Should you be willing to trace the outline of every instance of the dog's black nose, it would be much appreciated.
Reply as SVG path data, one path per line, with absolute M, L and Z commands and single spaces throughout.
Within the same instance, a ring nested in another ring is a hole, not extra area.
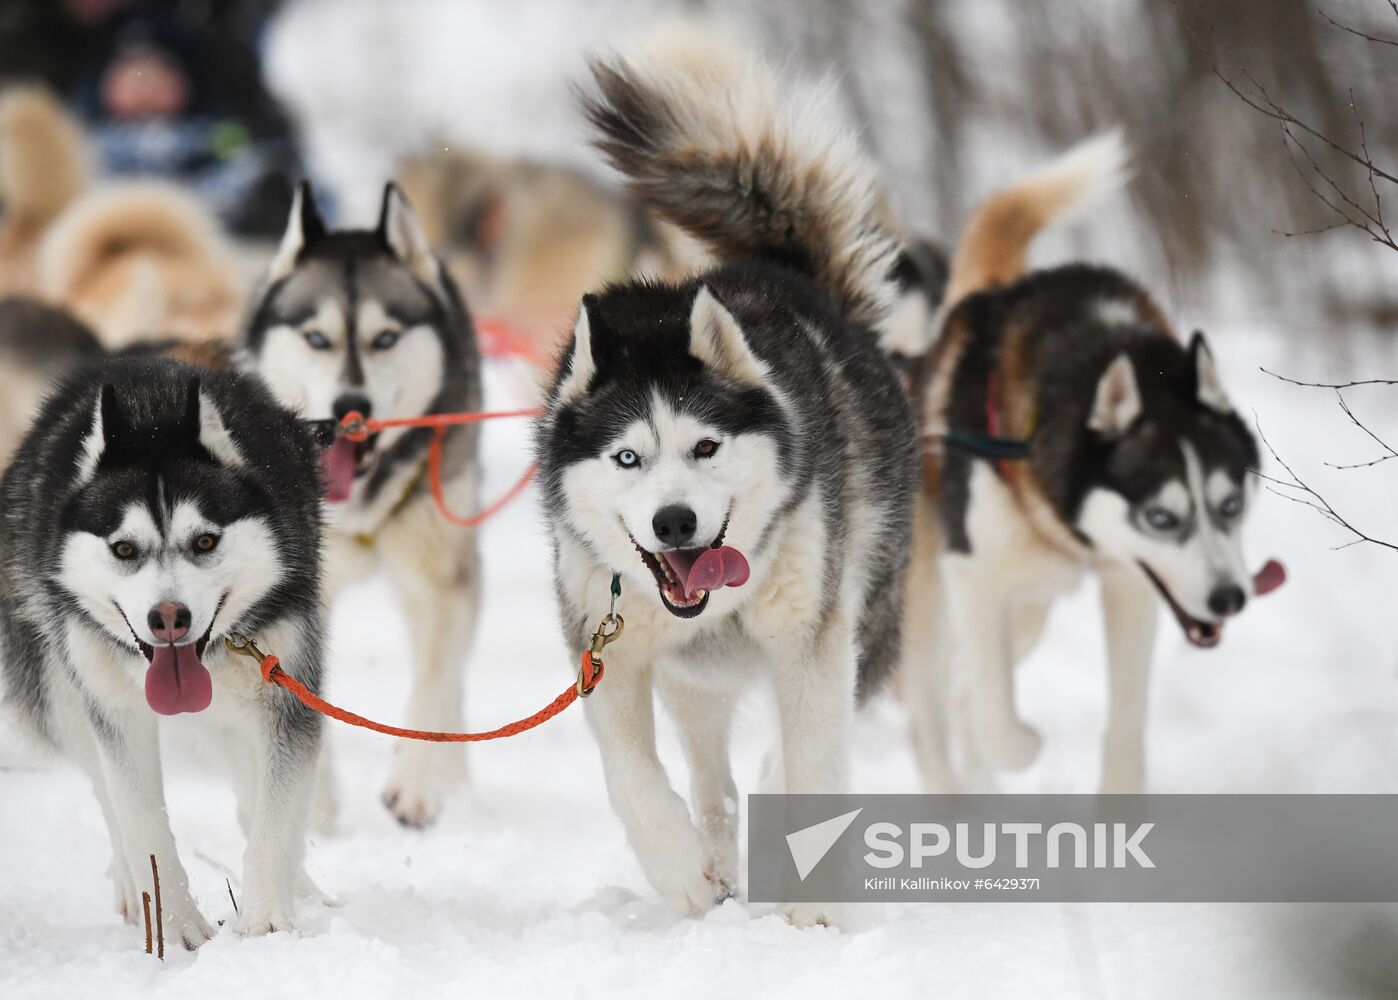
M 152 633 L 159 639 L 169 642 L 173 642 L 188 635 L 192 619 L 190 609 L 182 603 L 163 602 L 152 607 L 148 613 L 147 623 Z
M 335 399 L 332 405 L 333 416 L 338 421 L 342 421 L 350 412 L 357 412 L 366 418 L 372 416 L 372 404 L 366 396 L 356 393 L 347 393 Z
M 697 521 L 695 513 L 689 508 L 681 505 L 671 505 L 661 509 L 654 515 L 652 523 L 654 533 L 661 542 L 675 546 L 681 546 L 689 542 L 695 534 Z
M 1234 583 L 1214 588 L 1208 599 L 1208 605 L 1211 612 L 1220 617 L 1225 617 L 1237 614 L 1242 610 L 1246 602 L 1246 596 L 1242 588 Z

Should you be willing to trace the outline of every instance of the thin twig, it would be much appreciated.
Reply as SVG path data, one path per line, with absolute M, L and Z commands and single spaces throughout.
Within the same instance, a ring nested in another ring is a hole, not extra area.
M 1378 385 L 1398 385 L 1398 379 L 1375 379 L 1357 380 L 1340 383 L 1328 383 L 1300 380 L 1277 373 L 1259 365 L 1259 370 L 1277 379 L 1294 385 L 1311 388 L 1319 388 L 1337 390 L 1363 386 Z
M 150 907 L 151 899 L 149 892 L 142 891 L 142 900 L 144 916 L 145 934 L 145 953 L 149 955 L 153 953 L 153 939 Z
M 163 915 L 163 909 L 157 863 L 155 855 L 151 853 L 150 858 L 153 879 L 154 897 L 156 910 L 157 946 L 157 957 L 163 960 L 164 956 Z
M 1378 458 L 1366 462 L 1342 465 L 1326 462 L 1330 467 L 1338 469 L 1353 469 L 1373 466 L 1394 458 L 1398 458 L 1398 453 L 1365 424 L 1357 418 L 1346 402 L 1341 389 L 1335 389 L 1335 393 L 1340 406 L 1352 423 L 1383 448 L 1386 453 Z
M 1264 474 L 1257 470 L 1249 470 L 1256 476 L 1272 484 L 1300 492 L 1305 496 L 1296 496 L 1273 489 L 1274 494 L 1311 507 L 1336 524 L 1355 536 L 1354 541 L 1365 541 L 1398 552 L 1398 546 L 1366 534 L 1340 515 L 1324 497 L 1303 481 L 1287 463 L 1280 457 L 1267 438 L 1255 414 L 1254 421 L 1259 436 L 1273 458 L 1285 470 L 1291 481 L 1287 482 Z
M 239 908 L 231 886 L 231 883 L 226 877 L 225 881 L 228 893 L 236 915 L 240 914 Z
M 1317 11 L 1325 20 L 1338 29 L 1375 43 L 1398 47 L 1398 41 L 1372 35 L 1337 21 L 1322 9 Z

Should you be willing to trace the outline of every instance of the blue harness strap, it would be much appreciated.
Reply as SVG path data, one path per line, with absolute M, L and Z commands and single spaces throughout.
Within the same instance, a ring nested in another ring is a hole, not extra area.
M 964 453 L 977 457 L 993 460 L 1019 460 L 1028 459 L 1031 454 L 1029 441 L 1022 439 L 999 437 L 980 433 L 952 429 L 946 432 L 943 439 L 946 445 Z

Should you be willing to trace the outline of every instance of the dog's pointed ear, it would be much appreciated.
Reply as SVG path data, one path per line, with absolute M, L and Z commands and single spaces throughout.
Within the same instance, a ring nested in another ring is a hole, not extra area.
M 757 385 L 762 383 L 767 373 L 765 366 L 752 352 L 737 321 L 706 286 L 701 286 L 696 296 L 691 310 L 689 354 L 708 367 L 718 373 L 740 382 Z
M 220 464 L 226 467 L 239 468 L 244 467 L 245 463 L 242 456 L 224 422 L 221 414 L 211 396 L 203 390 L 200 378 L 194 377 L 187 388 L 185 407 L 186 426 L 196 430 L 198 443 Z
M 94 475 L 102 457 L 117 432 L 119 425 L 115 388 L 109 382 L 101 387 L 93 409 L 92 419 L 78 454 L 77 481 L 79 485 L 85 484 Z
M 394 181 L 385 186 L 377 232 L 380 238 L 393 254 L 413 271 L 419 279 L 433 288 L 437 288 L 440 278 L 440 266 L 415 211 Z
M 573 342 L 566 362 L 567 369 L 560 383 L 557 399 L 561 403 L 566 403 L 585 394 L 597 370 L 594 354 L 592 330 L 593 323 L 591 314 L 595 306 L 595 297 L 589 294 L 582 297 L 573 333 Z
M 1099 380 L 1092 409 L 1088 421 L 1089 428 L 1107 437 L 1114 437 L 1122 434 L 1141 413 L 1142 403 L 1134 367 L 1128 354 L 1121 353 L 1110 363 Z
M 278 248 L 269 267 L 269 281 L 279 281 L 291 273 L 299 256 L 309 247 L 324 237 L 326 229 L 309 182 L 303 180 L 298 184 L 294 194 L 286 228 Z
M 1234 408 L 1222 386 L 1212 354 L 1202 331 L 1194 331 L 1189 348 L 1195 379 L 1197 400 L 1202 404 L 1222 415 L 1232 414 Z

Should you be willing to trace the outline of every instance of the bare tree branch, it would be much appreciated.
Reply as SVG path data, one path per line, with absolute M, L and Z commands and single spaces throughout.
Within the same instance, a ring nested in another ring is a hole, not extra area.
M 1339 465 L 1327 462 L 1330 467 L 1338 469 L 1351 469 L 1369 467 L 1379 464 L 1393 458 L 1398 458 L 1398 453 L 1370 428 L 1357 418 L 1347 403 L 1343 395 L 1343 390 L 1335 388 L 1335 394 L 1341 408 L 1349 418 L 1351 422 L 1385 450 L 1385 454 L 1371 461 L 1344 465 Z
M 1340 548 L 1360 542 L 1366 542 L 1398 552 L 1398 545 L 1371 536 L 1357 528 L 1340 514 L 1335 509 L 1324 497 L 1303 481 L 1287 463 L 1280 457 L 1267 438 L 1254 413 L 1254 422 L 1259 436 L 1273 458 L 1285 471 L 1290 478 L 1289 482 L 1266 475 L 1255 469 L 1251 470 L 1252 474 L 1274 486 L 1294 492 L 1286 493 L 1276 488 L 1268 487 L 1277 495 L 1312 508 L 1354 536 L 1353 540 Z
M 1376 379 L 1356 380 L 1339 383 L 1330 383 L 1300 380 L 1279 374 L 1263 367 L 1259 367 L 1259 370 L 1281 381 L 1303 387 L 1333 389 L 1337 390 L 1363 386 L 1378 385 L 1398 385 L 1398 379 Z
M 1378 44 L 1398 47 L 1398 41 L 1373 35 L 1337 21 L 1322 9 L 1318 9 L 1319 15 L 1337 29 Z M 1390 5 L 1394 6 L 1394 0 L 1390 0 Z M 1398 10 L 1394 10 L 1397 15 Z

